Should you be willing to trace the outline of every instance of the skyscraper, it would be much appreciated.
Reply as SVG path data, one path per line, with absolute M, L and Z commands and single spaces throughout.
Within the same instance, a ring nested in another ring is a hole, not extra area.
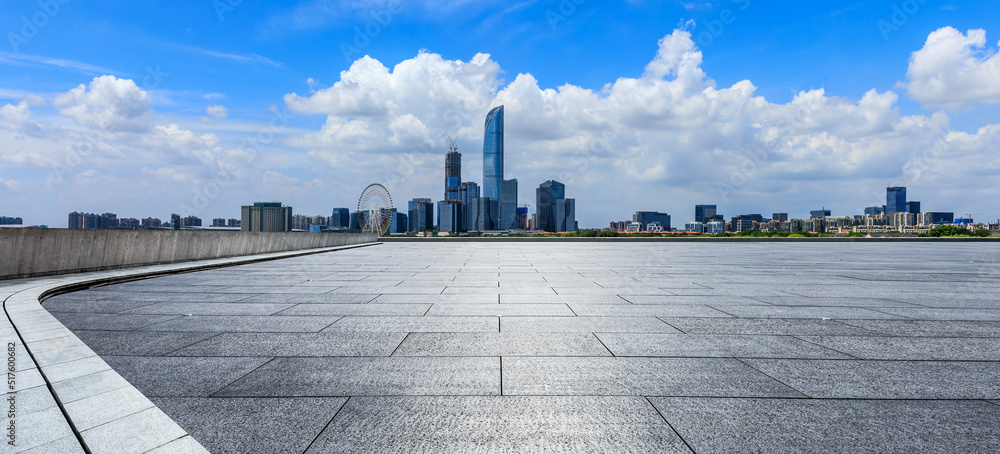
M 459 200 L 459 194 L 461 183 L 461 155 L 457 150 L 457 146 L 453 140 L 449 145 L 449 151 L 446 156 L 445 165 L 445 193 L 444 200 Z
M 501 180 L 501 188 L 499 204 L 499 214 L 497 217 L 499 221 L 498 229 L 513 229 L 518 227 L 516 224 L 517 200 L 517 191 L 518 183 L 517 179 Z
M 558 226 L 556 218 L 556 202 L 565 198 L 565 185 L 556 181 L 548 180 L 540 185 L 536 192 L 536 229 L 549 232 L 556 232 Z
M 480 196 L 480 188 L 478 184 L 474 182 L 462 182 L 459 191 L 459 198 L 462 203 L 462 208 L 463 224 L 464 230 L 478 230 L 478 226 L 476 223 L 476 217 L 473 205 Z
M 483 185 L 482 196 L 500 201 L 501 189 L 501 182 L 504 176 L 504 111 L 502 105 L 492 109 L 487 115 L 484 128 L 483 167 Z
M 419 232 L 433 229 L 433 204 L 430 198 L 415 198 L 409 202 L 408 206 L 409 210 L 408 219 L 410 225 L 409 232 Z
M 717 205 L 696 205 L 695 210 L 695 222 L 705 223 L 711 221 L 715 216 L 717 212 Z
M 891 214 L 899 212 L 906 212 L 906 187 L 888 187 L 886 191 L 886 203 L 885 214 Z

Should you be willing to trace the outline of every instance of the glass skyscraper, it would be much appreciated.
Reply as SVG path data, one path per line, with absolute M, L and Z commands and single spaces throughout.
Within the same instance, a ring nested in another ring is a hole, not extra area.
M 556 232 L 558 227 L 556 212 L 556 202 L 565 199 L 565 185 L 556 181 L 550 180 L 541 184 L 536 191 L 536 229 L 549 232 Z M 575 215 L 575 204 L 573 210 Z
M 504 174 L 504 115 L 503 106 L 498 106 L 490 111 L 486 118 L 484 129 L 483 164 L 483 179 L 482 196 L 500 201 L 501 189 L 501 184 Z
M 906 212 L 906 187 L 887 187 L 886 205 L 885 212 L 889 214 L 901 212 Z
M 695 205 L 695 222 L 703 223 L 710 222 L 715 216 L 717 212 L 717 205 Z
M 459 194 L 461 183 L 461 154 L 457 151 L 457 147 L 453 143 L 449 145 L 449 151 L 446 156 L 445 171 L 445 195 L 444 200 L 459 200 Z

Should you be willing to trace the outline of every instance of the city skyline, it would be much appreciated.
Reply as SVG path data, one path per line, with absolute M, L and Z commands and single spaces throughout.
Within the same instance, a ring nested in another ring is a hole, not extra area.
M 1000 196 L 1000 165 L 994 145 L 999 137 L 996 39 L 1000 26 L 993 3 L 923 4 L 900 19 L 891 5 L 804 5 L 793 13 L 739 1 L 654 5 L 621 2 L 583 3 L 563 12 L 556 3 L 536 2 L 508 10 L 494 3 L 449 5 L 440 17 L 463 19 L 456 28 L 427 33 L 421 27 L 436 23 L 430 3 L 414 2 L 393 13 L 387 3 L 367 2 L 328 11 L 310 10 L 312 4 L 264 9 L 247 3 L 221 14 L 207 6 L 182 3 L 169 13 L 137 18 L 143 33 L 127 28 L 124 16 L 98 5 L 88 12 L 66 4 L 33 33 L 23 25 L 40 11 L 35 4 L 16 5 L 0 26 L 27 41 L 9 40 L 0 57 L 0 150 L 0 215 L 22 217 L 26 223 L 61 226 L 70 211 L 235 218 L 241 205 L 253 200 L 281 200 L 304 213 L 322 214 L 349 203 L 370 181 L 382 182 L 403 200 L 440 193 L 440 167 L 447 133 L 460 136 L 459 149 L 478 150 L 484 112 L 505 105 L 506 174 L 517 176 L 522 186 L 517 206 L 533 202 L 529 189 L 550 178 L 567 184 L 581 203 L 576 215 L 582 228 L 604 226 L 639 209 L 669 212 L 681 226 L 693 204 L 714 203 L 726 214 L 784 210 L 797 217 L 821 207 L 846 215 L 876 204 L 886 186 L 919 187 L 923 211 L 969 213 L 990 221 L 1000 216 L 994 201 Z M 487 33 L 470 33 L 462 44 L 448 39 L 476 24 L 495 29 L 513 23 L 526 24 L 517 37 L 549 43 L 549 57 Z M 340 52 L 378 13 L 393 16 L 358 54 Z M 110 38 L 123 44 L 121 53 L 95 52 L 84 47 Z M 190 27 L 181 35 L 150 22 L 175 20 L 183 14 Z M 332 58 L 298 59 L 304 42 Z M 613 36 L 618 23 L 636 24 L 625 36 Z M 480 157 L 471 151 L 463 164 L 477 170 Z M 582 53 L 575 42 L 607 41 Z M 65 46 L 70 33 L 82 40 L 78 48 Z

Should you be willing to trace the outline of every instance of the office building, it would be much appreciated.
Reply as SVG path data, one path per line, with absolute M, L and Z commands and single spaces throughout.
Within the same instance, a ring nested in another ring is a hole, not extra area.
M 918 225 L 932 225 L 951 224 L 955 222 L 954 213 L 950 212 L 926 212 L 918 214 Z
M 465 230 L 477 230 L 473 227 L 475 219 L 470 213 L 474 200 L 480 197 L 480 188 L 478 184 L 474 182 L 462 182 L 459 191 L 459 199 L 462 203 L 463 226 Z
M 560 232 L 573 232 L 578 230 L 575 215 L 575 199 L 560 199 L 555 202 L 555 231 Z
M 528 229 L 528 207 L 517 207 L 516 229 Z
M 405 234 L 408 229 L 408 215 L 405 213 L 401 213 L 393 209 L 392 218 L 389 229 L 388 233 L 393 234 Z
M 918 201 L 907 201 L 906 204 L 906 212 L 909 213 L 917 214 L 921 213 L 920 208 L 920 202 Z
M 701 223 L 705 223 L 711 221 L 715 216 L 717 212 L 717 205 L 695 205 L 695 222 Z
M 351 213 L 349 208 L 333 208 L 331 216 L 331 220 L 328 225 L 333 228 L 338 228 L 347 229 L 351 228 Z
M 556 216 L 556 202 L 565 198 L 565 185 L 556 181 L 548 180 L 540 185 L 536 192 L 536 226 L 537 230 L 549 232 L 556 232 L 557 225 Z
M 439 203 L 440 222 L 439 227 L 442 232 L 458 233 L 464 231 L 464 224 L 462 216 L 462 203 L 457 200 L 446 200 Z
M 292 230 L 292 207 L 284 206 L 279 202 L 257 202 L 252 205 L 241 206 L 241 231 L 260 232 L 284 232 Z
M 499 213 L 497 217 L 500 220 L 497 229 L 502 230 L 517 228 L 517 197 L 518 183 L 517 179 L 501 180 L 501 190 L 499 202 Z
M 878 206 L 866 207 L 864 211 L 864 215 L 872 215 L 872 216 L 876 215 L 885 214 L 886 210 L 886 206 L 884 205 L 882 206 Z
M 434 226 L 434 212 L 432 200 L 428 198 L 414 198 L 408 204 L 408 209 L 409 232 L 417 232 L 433 230 Z
M 498 202 L 494 199 L 484 197 L 480 197 L 472 200 L 472 204 L 469 208 L 469 215 L 471 219 L 471 224 L 467 226 L 467 230 L 474 231 L 482 231 L 493 230 L 493 226 L 497 223 L 495 216 L 498 211 Z
M 713 234 L 724 233 L 726 230 L 726 223 L 723 221 L 712 221 L 705 224 L 705 233 L 709 234 Z
M 701 222 L 690 222 L 685 224 L 685 231 L 690 232 L 701 233 L 705 233 L 705 224 Z
M 888 187 L 886 191 L 886 202 L 885 213 L 891 215 L 895 213 L 906 212 L 906 187 Z
M 826 210 L 825 208 L 820 210 L 814 210 L 810 211 L 810 217 L 813 219 L 824 219 L 827 217 L 831 216 L 831 210 Z
M 648 225 L 654 222 L 659 222 L 663 229 L 668 231 L 671 230 L 671 219 L 670 214 L 651 211 L 638 211 L 633 214 L 632 222 L 637 222 L 641 225 L 643 229 Z M 710 217 L 715 215 L 713 210 Z
M 788 213 L 773 213 L 772 216 L 772 220 L 774 221 L 783 222 L 788 220 Z
M 183 223 L 182 219 L 179 214 L 172 213 L 170 218 L 170 222 L 169 226 L 171 230 L 178 230 L 183 227 Z
M 449 144 L 449 151 L 446 155 L 445 166 L 445 191 L 444 200 L 460 200 L 461 174 L 461 155 L 458 151 L 454 141 Z
M 483 180 L 482 197 L 491 198 L 498 201 L 501 199 L 501 186 L 504 176 L 504 108 L 502 105 L 492 109 L 487 115 L 484 127 L 483 168 Z

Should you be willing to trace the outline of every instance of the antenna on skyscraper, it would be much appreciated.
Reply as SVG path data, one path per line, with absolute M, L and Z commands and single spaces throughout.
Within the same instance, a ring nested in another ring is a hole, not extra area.
M 452 139 L 449 134 L 448 136 L 447 136 L 450 142 L 449 147 L 449 151 L 451 152 L 455 152 L 457 151 L 457 147 L 456 143 L 458 139 L 457 135 L 455 139 Z

